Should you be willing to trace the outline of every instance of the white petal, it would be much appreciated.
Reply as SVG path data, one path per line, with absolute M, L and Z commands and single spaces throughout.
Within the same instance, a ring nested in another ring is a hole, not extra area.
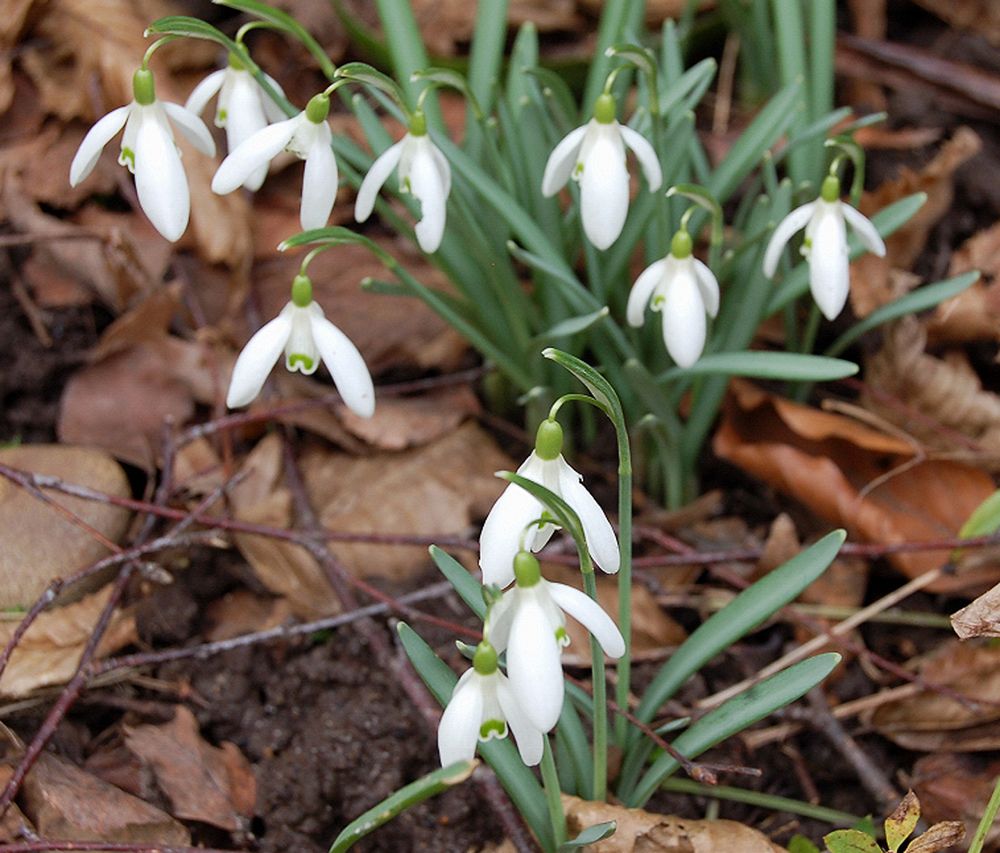
M 482 721 L 483 705 L 483 697 L 476 680 L 474 676 L 459 681 L 442 715 L 438 731 L 438 746 L 442 767 L 462 760 L 471 760 L 474 756 Z
M 405 138 L 384 151 L 374 162 L 360 185 L 357 195 L 355 207 L 355 220 L 360 223 L 366 221 L 371 214 L 379 191 L 399 162 L 406 139 Z
M 662 259 L 653 263 L 642 272 L 636 281 L 629 294 L 626 314 L 629 325 L 637 328 L 644 323 L 645 311 L 656 287 L 662 280 L 666 267 L 666 260 Z
M 226 194 L 240 187 L 249 176 L 265 165 L 288 145 L 302 118 L 301 115 L 266 127 L 242 143 L 224 159 L 212 181 L 212 190 L 218 194 Z
M 597 640 L 608 656 L 615 659 L 620 658 L 625 652 L 625 641 L 617 625 L 598 603 L 581 591 L 567 585 L 551 582 L 548 586 L 549 594 L 559 607 L 583 625 Z
M 197 115 L 181 106 L 170 102 L 162 101 L 161 104 L 169 117 L 181 132 L 196 149 L 207 156 L 214 156 L 216 152 L 215 143 L 207 126 Z
M 763 264 L 763 270 L 766 276 L 773 277 L 785 246 L 793 234 L 805 227 L 814 212 L 817 202 L 811 202 L 790 212 L 776 227 L 770 239 L 766 249 Z
M 373 416 L 375 405 L 374 389 L 370 374 L 363 358 L 357 348 L 343 332 L 324 317 L 313 314 L 310 318 L 313 338 L 323 361 L 326 365 L 345 404 L 358 416 L 367 418 Z
M 704 347 L 706 336 L 706 312 L 692 264 L 684 264 L 670 280 L 663 292 L 664 301 L 661 306 L 665 347 L 679 367 L 690 367 L 698 360 Z
M 226 111 L 225 127 L 228 151 L 235 150 L 238 146 L 268 125 L 262 102 L 262 92 L 248 72 L 234 72 L 233 81 L 225 107 Z M 264 164 L 250 175 L 243 184 L 248 190 L 255 191 L 259 189 L 267 175 L 269 165 Z
M 620 129 L 624 143 L 633 151 L 641 166 L 650 191 L 658 190 L 662 182 L 662 171 L 655 151 L 650 143 L 640 134 L 631 128 L 620 124 Z
M 624 149 L 620 135 L 611 126 L 602 126 L 589 149 L 579 179 L 581 190 L 581 214 L 585 233 L 594 246 L 602 250 L 611 246 L 621 233 L 627 216 L 629 197 L 629 177 L 626 169 Z
M 227 395 L 227 407 L 236 408 L 246 405 L 257 397 L 266 379 L 282 352 L 291 332 L 292 318 L 290 313 L 283 311 L 279 316 L 262 326 L 249 340 L 238 357 L 233 370 Z
M 417 142 L 422 143 L 414 156 L 408 178 L 411 192 L 421 203 L 421 218 L 414 228 L 420 248 L 428 254 L 434 253 L 439 247 L 443 237 L 446 215 L 446 195 L 440 172 L 434 159 L 429 140 L 425 136 Z
M 569 466 L 561 456 L 556 461 L 559 465 L 559 492 L 564 499 L 578 515 L 583 526 L 589 552 L 595 563 L 607 573 L 616 573 L 620 568 L 620 553 L 617 539 L 609 520 L 600 506 L 581 481 L 581 475 Z
M 226 69 L 220 69 L 210 74 L 200 82 L 190 94 L 184 106 L 188 110 L 199 117 L 207 105 L 208 101 L 218 93 L 226 76 Z
M 527 595 L 522 594 L 512 621 L 507 652 L 507 673 L 515 699 L 531 723 L 540 731 L 547 732 L 554 727 L 561 713 L 564 691 L 564 684 L 560 652 L 553 628 L 532 589 Z
M 487 622 L 484 626 L 484 635 L 494 647 L 499 655 L 506 650 L 509 639 L 510 627 L 516 607 L 516 602 L 520 594 L 517 587 L 512 587 L 489 609 Z
M 440 177 L 440 182 L 443 188 L 443 194 L 446 200 L 450 194 L 451 182 L 451 170 L 450 165 L 444 155 L 432 142 L 428 144 L 429 149 Z
M 577 163 L 577 157 L 589 124 L 576 128 L 560 141 L 550 155 L 545 167 L 542 183 L 542 192 L 544 196 L 549 197 L 557 193 L 568 181 Z
M 872 222 L 857 210 L 849 205 L 840 202 L 841 213 L 866 248 L 875 255 L 882 257 L 887 253 L 885 243 Z
M 697 283 L 706 312 L 713 318 L 717 316 L 720 305 L 720 292 L 718 282 L 714 274 L 708 266 L 694 257 L 693 262 Z
M 189 189 L 179 154 L 165 119 L 155 104 L 141 108 L 143 113 L 138 126 L 135 147 L 135 184 L 140 205 L 156 229 L 168 240 L 175 241 L 182 235 L 187 226 L 190 208 Z
M 89 175 L 95 166 L 105 145 L 120 131 L 125 124 L 132 106 L 122 106 L 105 115 L 92 126 L 82 141 L 75 155 L 70 168 L 70 183 L 74 188 Z
M 312 144 L 305 160 L 305 168 L 303 178 L 303 191 L 300 208 L 300 222 L 304 230 L 324 227 L 328 222 L 338 188 L 338 173 L 336 161 L 330 145 L 330 134 L 319 132 Z
M 506 677 L 499 673 L 497 687 L 497 696 L 502 710 L 515 739 L 522 761 L 528 766 L 534 766 L 540 763 L 544 748 L 544 736 L 532 723 L 517 701 L 516 697 Z
M 811 234 L 812 242 L 808 257 L 811 293 L 823 316 L 830 320 L 836 318 L 844 307 L 849 293 L 849 260 L 844 219 L 835 205 L 840 203 L 831 203 L 829 210 L 824 210 L 816 220 Z
M 526 526 L 542 514 L 542 506 L 529 492 L 517 485 L 509 484 L 492 508 L 484 522 L 480 538 L 480 553 L 479 564 L 483 574 L 483 583 L 487 585 L 494 584 L 504 588 L 514 581 L 513 561 L 520 548 L 521 535 Z
M 264 110 L 269 122 L 275 123 L 284 120 L 286 116 L 282 109 L 271 98 L 263 89 L 258 86 L 260 96 Z M 265 78 L 279 95 L 284 97 L 284 91 L 280 84 L 273 78 L 265 74 Z

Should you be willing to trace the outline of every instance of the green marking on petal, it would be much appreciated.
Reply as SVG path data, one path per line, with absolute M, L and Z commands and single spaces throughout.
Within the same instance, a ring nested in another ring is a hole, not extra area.
M 118 160 L 119 164 L 127 167 L 129 171 L 134 173 L 135 169 L 135 152 L 130 148 L 122 146 Z
M 564 647 L 570 645 L 571 641 L 569 634 L 563 626 L 561 626 L 555 630 L 555 637 L 559 646 Z
M 299 370 L 304 373 L 308 373 L 312 370 L 315 363 L 312 358 L 304 354 L 292 354 L 287 358 L 288 369 L 292 371 Z
M 479 739 L 485 741 L 495 738 L 504 738 L 507 734 L 507 723 L 502 720 L 493 719 L 484 721 L 480 727 L 479 734 Z
M 574 179 L 579 180 L 580 176 L 582 176 L 584 170 L 584 166 L 582 162 L 578 161 L 574 168 L 573 175 Z
M 655 311 L 662 310 L 666 301 L 664 295 L 660 294 L 656 294 L 651 301 L 651 309 Z
M 223 126 L 227 119 L 228 113 L 226 109 L 221 109 L 217 111 L 216 122 L 218 126 Z

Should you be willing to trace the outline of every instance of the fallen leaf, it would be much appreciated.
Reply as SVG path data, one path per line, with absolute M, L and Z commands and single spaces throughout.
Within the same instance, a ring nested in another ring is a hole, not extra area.
M 952 254 L 948 275 L 955 276 L 974 270 L 982 272 L 982 278 L 958 295 L 938 305 L 926 323 L 928 342 L 933 346 L 944 344 L 962 344 L 975 341 L 1000 341 L 1000 221 L 992 226 L 976 233 Z
M 963 640 L 979 637 L 1000 637 L 1000 583 L 978 597 L 968 605 L 951 615 L 951 624 L 958 637 Z
M 30 606 L 54 578 L 65 577 L 108 555 L 108 550 L 99 539 L 10 480 L 0 477 L 0 609 Z M 131 491 L 124 470 L 108 455 L 96 449 L 58 445 L 26 445 L 0 449 L 0 463 L 32 473 L 57 477 L 67 483 L 83 486 L 118 497 L 131 497 Z M 112 542 L 117 542 L 127 529 L 131 516 L 130 511 L 110 504 L 87 500 L 46 489 L 44 494 Z M 96 577 L 68 591 L 77 596 L 100 585 L 104 579 Z
M 9 0 L 5 5 L 3 16 L 0 16 L 0 115 L 4 114 L 10 106 L 14 96 L 15 88 L 12 70 L 12 61 L 15 55 L 15 46 L 19 40 L 29 14 L 37 0 Z
M 939 17 L 955 28 L 970 30 L 982 34 L 995 45 L 1000 46 L 1000 7 L 992 0 L 916 0 L 914 1 Z
M 22 829 L 25 827 L 34 832 L 37 830 L 22 812 L 16 803 L 11 803 L 0 819 L 0 842 L 5 844 L 23 840 L 24 836 Z M 8 765 L 2 765 L 0 769 L 0 787 L 5 787 L 13 774 L 13 769 Z
M 933 825 L 926 831 L 910 842 L 906 849 L 906 853 L 938 853 L 951 849 L 965 838 L 965 827 L 961 822 L 953 821 L 945 821 Z
M 910 782 L 920 797 L 925 819 L 934 822 L 959 819 L 963 821 L 968 835 L 974 835 L 980 819 L 985 811 L 997 778 L 1000 774 L 1000 758 L 977 754 L 934 753 L 919 758 L 914 765 Z M 984 849 L 993 850 L 1000 841 L 1000 823 L 993 822 L 986 837 Z
M 205 610 L 206 620 L 210 627 L 204 632 L 206 640 L 212 642 L 223 640 L 253 632 L 268 630 L 288 622 L 292 616 L 291 606 L 286 599 L 257 594 L 248 589 L 238 588 L 209 603 Z
M 223 743 L 222 747 L 214 747 L 201 737 L 198 724 L 193 714 L 186 706 L 177 705 L 173 721 L 160 725 L 123 726 L 125 745 L 151 769 L 160 789 L 170 801 L 173 815 L 182 819 L 200 821 L 230 831 L 245 829 L 252 814 L 256 797 L 256 782 L 250 764 L 233 743 Z

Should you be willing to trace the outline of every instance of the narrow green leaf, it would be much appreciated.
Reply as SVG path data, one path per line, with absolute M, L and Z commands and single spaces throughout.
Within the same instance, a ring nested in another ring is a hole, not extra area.
M 584 531 L 578 515 L 563 498 L 542 485 L 512 472 L 498 472 L 501 478 L 524 489 L 537 499 L 553 517 L 556 523 L 570 534 L 581 554 L 587 553 L 587 545 Z
M 687 111 L 693 109 L 707 90 L 715 76 L 717 69 L 717 62 L 712 58 L 708 58 L 699 62 L 686 71 L 680 78 L 670 85 L 661 93 L 659 106 L 661 115 L 668 116 L 676 109 Z
M 614 820 L 593 825 L 582 830 L 575 838 L 560 845 L 559 849 L 560 853 L 576 850 L 603 840 L 613 835 L 618 827 Z
M 1000 491 L 997 491 L 984 500 L 972 513 L 962 526 L 958 536 L 964 539 L 982 536 L 990 535 L 1000 530 Z
M 624 416 L 620 400 L 614 388 L 602 374 L 582 360 L 570 354 L 554 348 L 550 347 L 543 350 L 542 355 L 546 358 L 553 361 L 571 373 L 585 385 L 597 401 L 601 403 L 616 426 L 624 424 Z
M 533 22 L 527 21 L 520 27 L 514 41 L 508 66 L 505 90 L 505 94 L 508 105 L 513 112 L 518 113 L 521 101 L 530 97 L 530 80 L 525 73 L 538 65 L 539 53 L 537 30 Z
M 882 853 L 881 849 L 873 837 L 857 829 L 847 829 L 833 831 L 827 835 L 823 839 L 830 853 Z
M 542 333 L 536 336 L 534 340 L 539 343 L 548 342 L 571 336 L 585 331 L 609 315 L 609 308 L 605 306 L 596 311 L 586 315 L 571 317 L 561 321 Z
M 473 109 L 477 118 L 483 118 L 483 112 L 465 77 L 451 69 L 436 67 L 433 67 L 418 71 L 411 75 L 413 79 L 430 83 L 440 87 L 446 87 L 454 89 L 462 94 Z
M 982 853 L 986 839 L 1000 809 L 1000 776 L 997 776 L 993 791 L 981 818 L 974 836 L 968 849 L 968 853 Z
M 240 47 L 235 42 L 216 28 L 202 20 L 186 16 L 166 16 L 155 21 L 148 26 L 144 34 L 175 35 L 203 39 L 215 42 L 229 50 Z
M 350 823 L 337 837 L 330 848 L 329 853 L 342 853 L 347 850 L 363 837 L 395 817 L 401 812 L 442 792 L 468 779 L 479 762 L 474 759 L 470 761 L 461 761 L 431 772 L 400 789 Z
M 459 595 L 481 621 L 485 619 L 486 607 L 483 597 L 483 586 L 469 572 L 464 566 L 436 545 L 432 545 L 429 549 L 429 553 L 439 570 L 452 585 Z
M 370 86 L 388 95 L 401 106 L 405 106 L 406 101 L 402 91 L 396 82 L 380 71 L 364 62 L 352 62 L 341 66 L 335 73 L 335 77 L 349 80 Z
M 713 353 L 702 356 L 695 364 L 688 368 L 673 367 L 660 375 L 659 380 L 670 380 L 702 375 L 725 375 L 793 381 L 830 381 L 857 374 L 859 367 L 852 362 L 840 359 L 794 353 L 762 351 L 747 351 L 736 353 Z

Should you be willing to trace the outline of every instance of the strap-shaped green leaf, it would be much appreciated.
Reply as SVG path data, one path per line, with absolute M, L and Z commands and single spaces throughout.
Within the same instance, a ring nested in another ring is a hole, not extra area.
M 433 544 L 429 549 L 430 555 L 438 568 L 463 600 L 477 616 L 481 620 L 485 619 L 486 607 L 483 597 L 483 586 L 468 571 L 464 566 L 444 551 Z
M 830 381 L 855 375 L 859 368 L 855 363 L 841 359 L 803 354 L 772 351 L 747 351 L 728 353 L 715 353 L 704 355 L 693 366 L 686 368 L 675 367 L 664 372 L 658 377 L 662 381 L 702 375 L 723 375 L 792 381 Z

